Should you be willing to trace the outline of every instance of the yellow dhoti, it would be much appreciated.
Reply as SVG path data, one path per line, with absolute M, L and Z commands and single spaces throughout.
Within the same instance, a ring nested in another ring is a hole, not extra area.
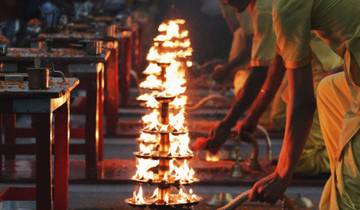
M 317 94 L 317 100 L 322 130 L 330 161 L 331 176 L 324 188 L 320 206 L 320 210 L 335 210 L 360 209 L 360 131 L 354 127 L 360 128 L 360 118 L 359 113 L 355 113 L 349 112 L 350 108 L 354 102 L 348 83 L 346 82 L 345 73 L 338 73 L 327 77 L 320 82 Z M 342 140 L 348 142 L 343 146 Z M 346 136 L 351 139 L 342 139 Z

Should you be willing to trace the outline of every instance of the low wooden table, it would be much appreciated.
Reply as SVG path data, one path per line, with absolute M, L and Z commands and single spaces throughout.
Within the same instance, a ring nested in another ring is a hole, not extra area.
M 27 195 L 36 197 L 36 205 L 38 210 L 63 210 L 68 208 L 68 187 L 69 165 L 70 116 L 70 92 L 79 84 L 79 80 L 75 78 L 67 78 L 65 83 L 60 79 L 53 78 L 50 83 L 50 88 L 47 90 L 29 90 L 27 82 L 0 81 L 0 114 L 30 114 L 34 116 L 34 124 L 36 136 L 36 191 L 35 195 Z M 17 145 L 10 145 L 2 144 L 0 147 L 0 154 L 8 154 L 17 149 Z M 53 165 L 52 158 L 52 144 L 54 144 L 54 176 L 52 172 Z
M 107 59 L 105 67 L 105 103 L 106 125 L 106 134 L 115 134 L 118 117 L 118 110 L 120 102 L 119 83 L 119 59 L 124 55 L 120 54 L 120 46 L 122 45 L 121 40 L 117 37 L 110 37 L 92 32 L 72 32 L 70 33 L 65 31 L 65 32 L 46 34 L 40 34 L 36 41 L 41 42 L 45 40 L 50 40 L 51 44 L 54 48 L 63 47 L 71 47 L 71 44 L 77 43 L 83 40 L 100 40 L 104 42 L 104 45 L 107 50 L 110 51 L 109 59 Z
M 0 62 L 22 64 L 25 66 L 32 66 L 35 58 L 40 59 L 45 62 L 54 64 L 58 70 L 75 77 L 79 78 L 81 82 L 79 88 L 86 90 L 86 106 L 76 110 L 71 114 L 85 114 L 86 118 L 85 129 L 71 128 L 71 138 L 85 138 L 85 147 L 82 145 L 72 145 L 71 153 L 76 154 L 85 154 L 86 168 L 86 179 L 97 179 L 98 175 L 97 165 L 103 158 L 103 139 L 104 133 L 103 129 L 104 77 L 104 71 L 106 62 L 110 56 L 110 52 L 106 51 L 106 53 L 101 55 L 89 55 L 82 51 L 71 49 L 53 49 L 49 52 L 45 50 L 36 48 L 9 48 L 6 56 L 0 56 Z M 7 118 L 6 130 L 11 130 L 14 132 L 5 132 L 5 142 L 9 144 L 15 144 L 15 137 L 32 137 L 33 134 L 25 129 L 20 130 L 15 129 L 15 118 L 11 116 Z M 24 69 L 20 69 L 17 71 L 24 71 Z M 18 132 L 13 131 L 18 130 Z

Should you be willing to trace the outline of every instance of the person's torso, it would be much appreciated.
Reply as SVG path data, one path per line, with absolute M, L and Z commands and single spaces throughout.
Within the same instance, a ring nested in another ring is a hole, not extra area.
M 250 64 L 251 67 L 262 66 L 266 66 L 270 65 L 271 61 L 275 56 L 275 45 L 276 41 L 275 34 L 273 29 L 272 20 L 272 0 L 255 0 L 248 6 L 248 10 L 251 20 L 253 36 L 252 41 L 251 59 Z
M 356 36 L 360 36 L 360 0 L 314 0 L 314 2 L 311 17 L 311 22 L 312 30 L 315 30 L 318 35 L 329 42 L 332 47 L 338 47 Z
M 251 4 L 249 5 L 248 10 L 247 10 L 250 16 L 252 24 L 252 31 L 254 36 L 255 36 L 260 33 L 263 33 L 263 29 L 268 27 L 272 28 L 272 1 L 270 0 L 256 0 Z M 275 40 L 275 36 L 274 34 L 274 38 Z

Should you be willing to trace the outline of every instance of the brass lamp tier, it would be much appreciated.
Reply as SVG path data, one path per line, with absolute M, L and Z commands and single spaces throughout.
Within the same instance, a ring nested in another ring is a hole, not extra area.
M 197 204 L 201 201 L 201 197 L 197 196 L 196 198 L 190 199 L 189 198 L 187 202 L 178 202 L 175 200 L 176 198 L 171 202 L 171 201 L 167 203 L 159 202 L 155 201 L 150 201 L 152 200 L 150 197 L 149 201 L 150 200 L 149 202 L 142 203 L 140 204 L 135 201 L 134 200 L 133 198 L 129 198 L 124 201 L 131 206 L 136 207 L 147 207 L 157 209 L 169 209 L 173 208 L 174 209 L 185 208 L 189 208 Z M 146 197 L 145 200 L 147 200 Z
M 169 160 L 174 159 L 183 160 L 187 159 L 191 159 L 195 156 L 193 154 L 183 155 L 173 155 L 166 153 L 162 153 L 155 151 L 157 152 L 153 152 L 150 154 L 143 154 L 139 152 L 134 152 L 134 155 L 139 158 L 146 159 L 150 159 L 157 160 L 164 159 Z
M 147 88 L 143 87 L 138 87 L 145 92 L 146 91 L 156 91 L 161 92 L 163 89 L 159 87 L 153 88 L 149 88 L 145 87 Z M 143 100 L 136 100 L 141 102 Z
M 172 64 L 170 62 L 160 61 L 162 60 L 158 60 L 154 59 L 156 60 L 149 60 L 150 63 L 155 64 L 161 67 L 162 69 L 163 70 L 164 70 Z
M 189 50 L 189 48 L 187 47 L 179 46 L 169 47 L 165 47 L 160 44 L 158 44 L 160 45 L 155 48 L 159 51 L 162 51 L 164 53 L 176 53 L 176 52 Z
M 157 128 L 153 128 L 155 129 L 143 129 L 142 132 L 150 134 L 171 134 L 176 136 L 177 135 L 183 135 L 188 133 L 188 131 L 186 130 L 180 130 L 180 131 L 173 128 L 168 128 L 168 130 L 161 130 Z
M 170 177 L 168 180 L 158 180 L 150 179 L 146 180 L 142 179 L 136 179 L 132 178 L 131 180 L 135 182 L 138 182 L 143 183 L 156 185 L 164 187 L 173 186 L 187 185 L 192 184 L 200 181 L 198 180 L 200 179 L 194 178 L 193 180 L 187 181 L 181 180 L 177 180 L 173 178 Z
M 177 42 L 178 41 L 183 42 L 190 39 L 188 38 L 190 37 L 183 36 L 185 37 L 174 37 L 166 41 Z M 154 43 L 158 42 L 162 43 L 160 42 L 164 42 L 162 40 L 154 39 Z M 182 32 L 184 32 L 183 30 Z

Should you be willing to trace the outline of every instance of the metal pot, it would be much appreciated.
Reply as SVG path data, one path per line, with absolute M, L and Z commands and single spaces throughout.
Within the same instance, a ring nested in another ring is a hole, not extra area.
M 27 72 L 29 76 L 28 78 L 29 84 L 29 89 L 47 89 L 49 88 L 49 84 L 50 72 L 49 68 L 27 68 Z

